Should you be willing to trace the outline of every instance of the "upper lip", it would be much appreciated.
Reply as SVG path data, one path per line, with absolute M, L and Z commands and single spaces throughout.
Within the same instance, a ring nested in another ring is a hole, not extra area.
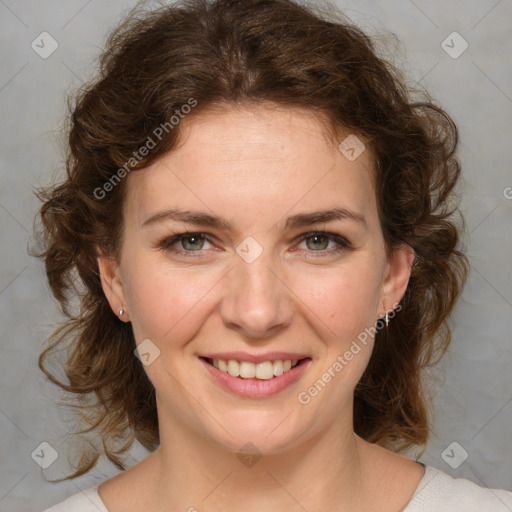
M 217 353 L 201 354 L 200 357 L 214 359 L 244 361 L 251 362 L 255 364 L 266 361 L 287 360 L 299 360 L 309 358 L 307 354 L 291 352 L 281 352 L 276 351 L 272 352 L 268 352 L 263 354 L 252 354 L 245 352 L 227 352 Z

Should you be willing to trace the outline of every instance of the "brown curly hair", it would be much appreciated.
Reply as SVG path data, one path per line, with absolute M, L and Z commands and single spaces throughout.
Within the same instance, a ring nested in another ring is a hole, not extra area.
M 39 239 L 43 247 L 36 256 L 44 258 L 47 279 L 67 318 L 50 337 L 50 343 L 39 356 L 39 366 L 50 380 L 71 394 L 87 430 L 99 433 L 103 446 L 82 451 L 77 471 L 64 479 L 73 478 L 93 469 L 102 451 L 119 469 L 125 469 L 121 457 L 136 439 L 149 450 L 156 449 L 160 440 L 154 389 L 134 353 L 135 343 L 131 325 L 120 321 L 112 312 L 100 282 L 97 247 L 119 258 L 122 227 L 122 205 L 127 173 L 142 169 L 176 147 L 180 126 L 165 130 L 157 144 L 143 157 L 137 151 L 192 98 L 197 102 L 189 117 L 222 105 L 266 103 L 312 111 L 329 126 L 332 137 L 340 127 L 364 135 L 374 158 L 378 212 L 388 254 L 404 242 L 416 251 L 408 287 L 401 303 L 402 309 L 387 329 L 378 331 L 370 362 L 355 390 L 354 431 L 365 440 L 398 451 L 427 442 L 431 425 L 421 370 L 438 362 L 452 339 L 448 319 L 464 285 L 470 264 L 459 246 L 461 231 L 454 216 L 465 222 L 454 199 L 461 169 L 455 153 L 458 131 L 450 116 L 425 93 L 408 87 L 400 70 L 378 54 L 374 41 L 339 12 L 286 0 L 185 0 L 151 10 L 139 3 L 110 35 L 100 59 L 98 76 L 69 100 L 69 149 L 66 159 L 66 178 L 61 183 L 35 191 L 42 203 Z M 60 343 L 70 350 L 64 365 L 67 382 L 60 381 L 43 364 Z M 78 298 L 78 309 L 72 310 L 72 300 Z

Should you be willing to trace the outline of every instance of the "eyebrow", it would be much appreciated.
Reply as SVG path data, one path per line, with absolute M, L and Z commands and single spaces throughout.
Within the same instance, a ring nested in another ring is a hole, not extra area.
M 175 208 L 170 208 L 153 214 L 142 223 L 140 227 L 145 227 L 166 220 L 174 220 L 204 227 L 232 232 L 233 228 L 229 222 L 217 216 L 211 215 L 207 213 L 198 211 L 183 210 Z M 367 229 L 367 223 L 365 217 L 361 214 L 346 208 L 337 207 L 337 208 L 328 209 L 298 214 L 288 217 L 285 223 L 285 229 L 289 229 L 307 226 L 309 225 L 347 219 L 361 224 Z

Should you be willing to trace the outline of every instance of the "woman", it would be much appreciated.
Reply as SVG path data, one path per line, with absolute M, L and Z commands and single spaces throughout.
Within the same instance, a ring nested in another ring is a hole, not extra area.
M 69 318 L 40 357 L 40 367 L 51 380 L 78 397 L 96 396 L 96 403 L 82 402 L 84 426 L 102 435 L 103 449 L 85 451 L 72 478 L 92 470 L 102 452 L 122 470 L 122 456 L 136 439 L 152 452 L 146 459 L 110 479 L 48 510 L 56 511 L 297 510 L 370 511 L 498 511 L 512 508 L 512 492 L 483 488 L 401 455 L 406 449 L 427 443 L 429 431 L 428 408 L 422 387 L 422 369 L 442 356 L 451 339 L 447 321 L 467 277 L 467 259 L 460 250 L 454 191 L 461 170 L 455 155 L 458 131 L 449 116 L 426 97 L 413 102 L 398 71 L 378 57 L 368 37 L 341 18 L 286 0 L 199 0 L 133 14 L 111 35 L 101 61 L 101 77 L 78 95 L 71 117 L 66 181 L 41 192 L 45 267 L 52 290 Z M 70 342 L 72 350 L 66 364 L 67 383 L 57 380 L 43 364 L 55 346 Z M 77 272 L 81 282 L 79 312 L 69 309 Z

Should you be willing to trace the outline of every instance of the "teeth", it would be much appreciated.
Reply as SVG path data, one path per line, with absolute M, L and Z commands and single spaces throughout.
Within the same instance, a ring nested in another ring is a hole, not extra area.
M 255 377 L 259 379 L 266 380 L 272 379 L 274 377 L 273 370 L 273 363 L 269 361 L 261 362 L 255 365 Z
M 237 361 L 233 360 L 229 360 L 227 366 L 227 373 L 234 377 L 238 377 L 240 374 L 240 365 Z
M 283 372 L 284 371 L 283 366 L 283 362 L 280 360 L 276 361 L 275 361 L 273 365 L 273 375 L 276 376 L 280 376 Z
M 214 367 L 234 377 L 247 378 L 255 378 L 263 380 L 267 380 L 271 379 L 275 376 L 279 376 L 285 372 L 289 371 L 293 367 L 297 365 L 298 360 L 281 360 L 260 362 L 256 364 L 248 361 L 243 361 L 215 359 L 209 361 L 211 361 Z
M 243 361 L 239 363 L 235 363 L 238 365 L 239 364 L 240 369 L 240 373 L 239 375 L 243 378 L 255 378 L 256 374 L 256 367 L 254 363 L 248 362 Z M 229 362 L 228 364 L 228 369 L 229 367 Z M 232 362 L 231 360 L 230 363 Z

